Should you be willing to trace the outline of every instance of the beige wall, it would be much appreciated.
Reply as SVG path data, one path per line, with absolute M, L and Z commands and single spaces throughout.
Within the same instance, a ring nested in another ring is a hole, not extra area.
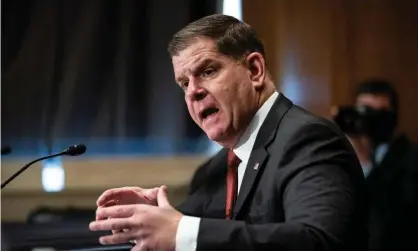
M 61 208 L 70 207 L 94 208 L 97 197 L 106 189 L 115 187 L 130 186 L 152 187 L 166 184 L 169 190 L 169 199 L 173 204 L 177 204 L 183 200 L 190 180 L 195 170 L 207 157 L 197 156 L 195 157 L 157 158 L 132 158 L 90 159 L 64 158 L 63 165 L 66 177 L 66 186 L 64 191 L 59 193 L 46 193 L 42 191 L 41 176 L 41 167 L 38 163 L 28 169 L 2 190 L 1 199 L 1 209 L 2 220 L 15 220 L 24 221 L 30 211 L 40 206 L 49 206 Z M 13 161 L 2 161 L 1 173 L 3 181 L 30 160 L 22 159 Z

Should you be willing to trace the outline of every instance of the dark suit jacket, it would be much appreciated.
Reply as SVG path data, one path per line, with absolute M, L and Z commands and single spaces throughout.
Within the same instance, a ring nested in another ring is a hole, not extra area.
M 367 211 L 365 193 L 365 180 L 358 160 L 349 142 L 336 126 L 327 120 L 315 116 L 295 105 L 281 94 L 271 109 L 258 134 L 244 176 L 242 184 L 233 212 L 233 220 L 225 220 L 226 174 L 227 149 L 223 150 L 206 164 L 204 168 L 207 176 L 206 182 L 195 191 L 178 209 L 187 215 L 202 217 L 198 234 L 197 251 L 210 250 L 280 250 L 284 251 L 293 250 L 303 251 L 320 250 L 365 250 L 367 245 Z
M 418 250 L 418 233 L 417 229 L 418 223 L 418 149 L 403 135 L 395 138 L 390 145 L 387 153 L 380 164 L 373 168 L 366 180 L 370 209 L 370 251 L 396 250 Z

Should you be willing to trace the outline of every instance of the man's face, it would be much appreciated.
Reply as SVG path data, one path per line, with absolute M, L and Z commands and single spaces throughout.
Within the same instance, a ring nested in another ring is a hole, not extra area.
M 388 96 L 381 94 L 383 95 L 367 94 L 361 94 L 357 96 L 356 105 L 359 106 L 367 106 L 376 110 L 389 110 L 391 109 L 390 100 Z
M 191 117 L 202 129 L 210 139 L 218 142 L 223 145 L 235 144 L 237 139 L 257 110 L 257 106 L 259 95 L 256 86 L 260 85 L 260 79 L 254 80 L 253 72 L 243 63 L 237 61 L 218 52 L 215 43 L 209 39 L 198 39 L 187 48 L 181 51 L 177 56 L 173 56 L 172 60 L 176 82 L 181 86 L 185 93 L 185 100 Z

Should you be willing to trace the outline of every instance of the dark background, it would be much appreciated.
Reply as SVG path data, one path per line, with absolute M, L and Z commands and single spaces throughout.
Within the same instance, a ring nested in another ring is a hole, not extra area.
M 218 1 L 202 0 L 181 0 L 177 1 L 159 0 L 125 0 L 121 1 L 103 0 L 75 1 L 71 0 L 2 0 L 2 145 L 12 145 L 15 154 L 34 154 L 61 149 L 69 144 L 83 142 L 89 145 L 89 153 L 106 154 L 118 153 L 141 154 L 177 154 L 183 152 L 205 151 L 204 135 L 189 117 L 183 98 L 183 93 L 175 84 L 169 55 L 166 51 L 167 42 L 175 32 L 191 21 L 216 12 Z

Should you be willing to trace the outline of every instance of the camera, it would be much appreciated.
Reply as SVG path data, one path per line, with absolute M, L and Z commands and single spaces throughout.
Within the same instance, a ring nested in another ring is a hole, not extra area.
M 335 117 L 334 115 L 334 121 L 346 135 L 367 135 L 376 144 L 384 142 L 390 139 L 396 126 L 396 113 L 390 110 L 376 109 L 366 106 L 340 106 Z

